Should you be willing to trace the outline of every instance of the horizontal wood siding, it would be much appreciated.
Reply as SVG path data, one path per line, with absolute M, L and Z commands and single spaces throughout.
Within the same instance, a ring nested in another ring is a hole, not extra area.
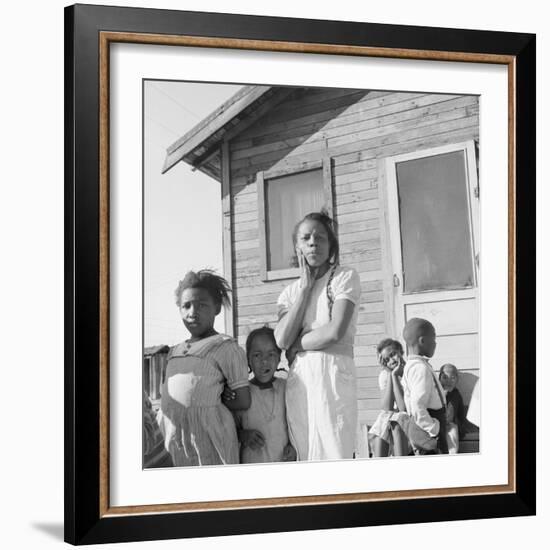
M 233 282 L 235 314 L 235 335 L 243 346 L 249 331 L 265 324 L 275 326 L 277 319 L 276 299 L 291 279 L 266 282 L 260 281 L 259 244 L 256 177 L 258 171 L 298 168 L 306 162 L 319 161 L 328 154 L 332 159 L 334 214 L 337 222 L 341 252 L 341 263 L 356 268 L 361 278 L 362 293 L 355 344 L 355 357 L 358 379 L 358 409 L 361 423 L 372 424 L 379 410 L 378 372 L 375 348 L 379 340 L 387 334 L 385 308 L 391 305 L 384 303 L 381 233 L 382 229 L 379 194 L 378 160 L 387 156 L 478 138 L 478 97 L 421 93 L 319 89 L 315 90 L 298 90 L 230 142 L 231 173 Z M 477 372 L 467 373 L 466 379 L 477 376 Z

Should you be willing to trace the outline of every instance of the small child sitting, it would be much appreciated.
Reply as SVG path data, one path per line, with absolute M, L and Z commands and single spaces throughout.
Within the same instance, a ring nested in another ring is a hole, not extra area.
M 459 452 L 459 443 L 460 439 L 464 434 L 466 421 L 464 404 L 461 394 L 456 386 L 459 378 L 459 372 L 455 365 L 451 364 L 445 364 L 440 368 L 439 379 L 446 395 L 447 413 L 447 441 L 449 454 L 455 454 Z
M 381 410 L 375 422 L 369 431 L 369 438 L 372 442 L 374 457 L 401 456 L 407 455 L 409 450 L 408 439 L 398 423 L 394 422 L 395 412 L 405 412 L 405 407 L 401 379 L 405 362 L 403 358 L 403 348 L 400 342 L 390 338 L 385 338 L 377 345 L 377 355 L 381 369 L 378 380 L 381 396 Z
M 246 343 L 246 353 L 250 371 L 254 374 L 250 382 L 251 405 L 249 409 L 234 412 L 240 446 L 240 463 L 264 463 L 296 460 L 296 451 L 289 441 L 286 416 L 285 393 L 286 381 L 274 376 L 281 359 L 281 350 L 276 343 L 273 329 L 266 326 L 250 331 Z M 224 399 L 231 400 L 233 394 L 225 388 Z

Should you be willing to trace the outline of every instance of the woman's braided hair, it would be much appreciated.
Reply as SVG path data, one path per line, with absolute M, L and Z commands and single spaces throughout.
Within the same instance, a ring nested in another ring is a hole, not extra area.
M 329 306 L 329 318 L 332 319 L 332 309 L 334 302 L 334 296 L 331 285 L 339 259 L 339 245 L 336 233 L 336 223 L 328 214 L 327 210 L 323 208 L 318 212 L 313 212 L 308 214 L 295 225 L 293 232 L 293 242 L 294 248 L 296 248 L 298 232 L 301 225 L 304 221 L 312 220 L 321 223 L 326 230 L 329 242 L 329 263 L 331 264 L 330 273 L 327 283 L 326 290 L 326 294 Z M 291 262 L 294 267 L 298 267 L 298 260 L 295 253 Z

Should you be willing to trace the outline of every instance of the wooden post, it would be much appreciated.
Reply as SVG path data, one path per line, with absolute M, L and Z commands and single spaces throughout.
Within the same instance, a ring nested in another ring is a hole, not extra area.
M 222 231 L 223 235 L 222 242 L 223 254 L 224 276 L 234 289 L 232 254 L 232 220 L 230 178 L 230 158 L 229 145 L 228 141 L 224 141 L 222 145 L 221 155 L 222 167 L 222 215 L 223 227 Z M 234 323 L 233 302 L 232 305 L 225 308 L 225 331 L 227 335 L 234 336 Z
M 149 357 L 145 357 L 143 363 L 143 388 L 149 397 L 151 397 L 150 386 L 150 366 L 151 358 Z

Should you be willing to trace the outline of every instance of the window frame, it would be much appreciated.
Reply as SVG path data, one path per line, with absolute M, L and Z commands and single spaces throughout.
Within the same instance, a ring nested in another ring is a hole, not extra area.
M 384 299 L 387 304 L 385 318 L 388 327 L 393 327 L 393 334 L 401 334 L 405 323 L 404 303 L 411 304 L 432 300 L 445 301 L 462 299 L 467 292 L 479 300 L 480 214 L 480 202 L 477 143 L 478 138 L 394 155 L 380 159 L 379 166 L 380 181 L 385 183 L 380 185 L 381 215 L 383 220 L 383 246 Z M 472 252 L 474 264 L 475 283 L 473 287 L 459 290 L 429 290 L 407 294 L 400 292 L 403 282 L 399 212 L 397 200 L 397 188 L 395 164 L 399 162 L 456 151 L 464 149 L 467 166 L 469 213 L 469 221 L 471 225 Z M 395 278 L 396 274 L 398 279 L 397 284 Z
M 470 226 L 470 248 L 474 280 L 471 288 L 479 288 L 479 180 L 477 170 L 477 154 L 474 139 L 467 141 L 449 144 L 392 156 L 385 159 L 388 200 L 387 204 L 397 225 L 389 224 L 390 239 L 394 244 L 391 255 L 392 272 L 400 278 L 400 284 L 403 285 L 403 263 L 401 247 L 399 202 L 396 178 L 396 167 L 398 163 L 460 151 L 464 152 L 467 199 L 468 219 Z M 446 292 L 451 294 L 460 290 L 429 289 L 421 291 L 403 293 L 411 296 L 440 292 Z
M 265 190 L 266 182 L 271 179 L 293 175 L 314 170 L 322 169 L 322 180 L 323 192 L 327 211 L 331 218 L 333 217 L 332 161 L 330 156 L 326 156 L 321 159 L 312 161 L 304 161 L 297 165 L 271 170 L 257 172 L 256 176 L 258 199 L 258 222 L 260 253 L 259 255 L 260 267 L 260 279 L 264 282 L 280 280 L 299 277 L 299 268 L 294 268 L 267 270 L 268 263 L 268 239 L 266 223 L 266 205 Z

